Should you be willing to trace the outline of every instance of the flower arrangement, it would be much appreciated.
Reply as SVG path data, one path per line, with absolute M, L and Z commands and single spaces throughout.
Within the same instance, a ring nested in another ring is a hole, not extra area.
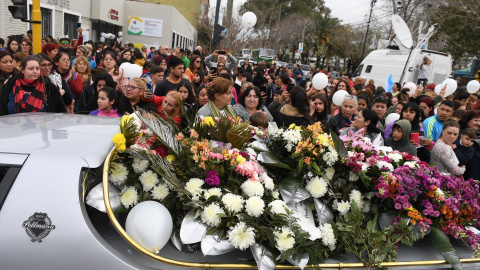
M 369 268 L 382 262 L 395 260 L 400 244 L 411 245 L 418 239 L 426 237 L 437 246 L 450 264 L 455 265 L 459 260 L 445 235 L 464 239 L 476 253 L 480 248 L 479 239 L 468 226 L 479 226 L 480 197 L 478 183 L 443 174 L 408 154 L 377 147 L 362 138 L 359 132 L 340 137 L 323 132 L 320 122 L 307 127 L 291 126 L 269 133 L 269 141 L 248 143 L 258 131 L 232 117 L 198 117 L 182 130 L 156 116 L 142 112 L 123 117 L 119 133 L 113 137 L 115 149 L 110 167 L 109 182 L 120 189 L 122 210 L 127 211 L 141 201 L 155 200 L 164 204 L 174 216 L 178 217 L 172 237 L 184 244 L 202 243 L 202 252 L 206 255 L 218 255 L 235 249 L 252 251 L 258 264 L 274 266 L 277 262 L 286 260 L 302 268 L 299 258 L 306 258 L 309 264 L 321 263 L 338 252 L 351 252 Z M 209 248 L 207 241 L 212 238 L 224 243 L 222 250 Z

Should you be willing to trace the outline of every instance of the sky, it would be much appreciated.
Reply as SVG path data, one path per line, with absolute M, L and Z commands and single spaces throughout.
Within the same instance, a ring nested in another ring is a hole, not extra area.
M 371 0 L 354 0 L 356 1 L 348 0 L 324 0 L 327 7 L 330 8 L 333 17 L 339 18 L 342 22 L 342 24 L 350 24 L 354 25 L 363 23 L 368 21 Z M 238 8 L 247 0 L 234 0 L 234 5 L 235 9 L 234 14 L 238 14 Z M 214 10 L 216 5 L 217 0 L 210 0 L 210 8 Z M 225 8 L 227 4 L 227 0 L 221 0 L 221 6 Z M 379 8 L 379 0 L 374 8 L 374 9 Z

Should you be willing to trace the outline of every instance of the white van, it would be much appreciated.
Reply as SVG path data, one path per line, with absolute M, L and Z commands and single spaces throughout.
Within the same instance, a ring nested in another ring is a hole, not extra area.
M 433 83 L 437 84 L 441 83 L 446 79 L 451 77 L 452 69 L 452 60 L 450 55 L 445 53 L 435 51 L 419 49 L 413 49 L 409 59 L 410 50 L 386 49 L 380 49 L 372 52 L 366 57 L 353 73 L 352 78 L 359 76 L 363 76 L 368 79 L 374 79 L 376 86 L 384 86 L 386 83 L 390 74 L 392 74 L 393 82 L 399 82 L 402 84 L 405 82 L 412 82 L 417 83 L 420 66 L 425 56 L 433 61 L 429 66 L 428 71 L 428 83 Z M 403 71 L 404 73 L 403 79 L 400 81 Z M 406 64 L 408 58 L 408 64 Z

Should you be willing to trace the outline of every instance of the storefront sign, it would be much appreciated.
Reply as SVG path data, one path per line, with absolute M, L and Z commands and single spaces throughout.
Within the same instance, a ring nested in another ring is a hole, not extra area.
M 46 2 L 50 5 L 59 6 L 57 7 L 63 8 L 70 9 L 70 0 L 49 0 Z
M 119 19 L 119 13 L 118 11 L 113 9 L 109 9 L 108 12 L 108 13 L 107 17 L 112 20 L 118 21 Z
M 154 19 L 138 17 L 129 17 L 128 24 L 128 34 L 133 35 L 139 35 L 157 37 L 162 37 L 163 20 Z

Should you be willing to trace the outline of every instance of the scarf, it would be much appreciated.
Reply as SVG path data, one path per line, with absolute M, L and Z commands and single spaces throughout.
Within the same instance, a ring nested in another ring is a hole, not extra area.
M 209 101 L 208 104 L 211 111 L 213 117 L 216 117 L 221 118 L 222 116 L 222 114 L 213 101 Z M 224 111 L 226 116 L 231 116 L 235 119 L 236 118 L 236 114 L 235 113 L 232 109 L 231 106 L 228 105 L 224 107 Z
M 38 79 L 34 80 L 29 79 L 25 79 L 22 74 L 16 79 L 13 91 L 15 106 L 15 113 L 19 113 L 23 111 L 30 112 L 40 112 L 43 106 L 45 98 L 45 86 L 43 82 L 43 78 L 42 74 Z M 24 87 L 34 88 L 31 92 L 26 102 L 23 101 L 25 92 Z

